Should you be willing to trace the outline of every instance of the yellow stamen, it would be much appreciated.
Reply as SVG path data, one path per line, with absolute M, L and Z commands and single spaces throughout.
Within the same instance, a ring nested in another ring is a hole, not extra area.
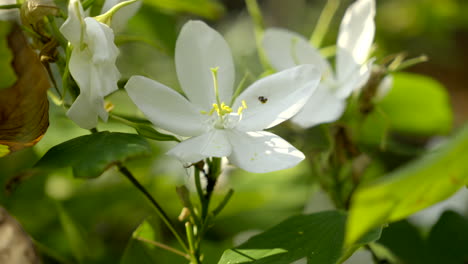
M 237 114 L 240 115 L 241 115 L 242 111 L 245 109 L 247 109 L 247 105 L 245 101 L 246 100 L 242 100 L 242 106 L 239 106 L 238 111 L 237 109 Z

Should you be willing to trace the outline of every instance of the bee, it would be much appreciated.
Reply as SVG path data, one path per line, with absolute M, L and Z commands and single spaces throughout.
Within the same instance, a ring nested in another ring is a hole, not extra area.
M 259 96 L 258 99 L 262 104 L 265 104 L 268 100 L 269 99 L 263 96 Z

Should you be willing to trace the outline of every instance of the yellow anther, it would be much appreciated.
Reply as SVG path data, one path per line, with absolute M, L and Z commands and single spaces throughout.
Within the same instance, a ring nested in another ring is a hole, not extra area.
M 204 115 L 208 114 L 208 112 L 203 110 L 199 112 Z
M 245 109 L 247 109 L 247 105 L 245 101 L 246 100 L 242 100 L 242 106 L 239 106 L 238 111 L 237 109 L 237 114 L 240 115 L 241 115 L 242 111 Z
M 222 115 L 227 114 L 232 112 L 232 109 L 223 102 L 221 105 L 221 111 Z

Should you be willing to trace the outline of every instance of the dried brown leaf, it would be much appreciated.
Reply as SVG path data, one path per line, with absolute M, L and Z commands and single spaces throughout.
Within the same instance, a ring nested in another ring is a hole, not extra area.
M 48 75 L 37 54 L 30 47 L 24 35 L 17 25 L 8 36 L 8 44 L 14 55 L 13 67 L 17 76 L 17 81 L 12 87 L 4 89 L 0 91 L 0 157 L 21 149 L 32 146 L 40 140 L 46 131 L 49 123 L 47 91 L 50 86 Z

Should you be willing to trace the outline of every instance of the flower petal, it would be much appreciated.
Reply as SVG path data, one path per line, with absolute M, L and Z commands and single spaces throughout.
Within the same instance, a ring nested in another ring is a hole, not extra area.
M 382 100 L 385 96 L 389 93 L 393 86 L 393 77 L 392 75 L 388 75 L 384 77 L 377 88 L 377 91 L 375 96 L 375 100 L 378 101 Z
M 145 114 L 152 123 L 161 128 L 182 136 L 196 136 L 200 135 L 206 131 L 206 124 L 208 116 L 200 114 L 200 109 L 174 90 L 160 83 L 142 76 L 132 76 L 125 86 L 127 93 L 140 110 Z
M 336 96 L 332 90 L 327 86 L 322 83 L 319 87 L 312 95 L 299 113 L 292 118 L 291 121 L 296 124 L 303 128 L 308 128 L 319 124 L 333 122 L 340 118 L 345 108 L 346 104 L 345 99 L 341 99 Z
M 86 26 L 87 39 L 86 43 L 89 49 L 93 56 L 93 63 L 111 62 L 115 63 L 117 57 L 119 53 L 119 49 L 117 47 L 114 42 L 114 34 L 111 28 L 104 24 L 97 21 L 90 17 L 84 19 Z
M 302 152 L 298 150 L 283 139 L 276 135 L 265 131 L 253 132 L 244 132 L 233 130 L 228 132 L 228 136 L 233 148 L 232 153 L 228 158 L 230 162 L 238 167 L 250 172 L 259 173 L 265 173 L 290 168 L 296 165 L 305 158 Z
M 264 49 L 269 61 L 275 69 L 280 70 L 291 68 L 297 65 L 306 64 L 312 64 L 318 68 L 324 74 L 332 72 L 328 61 L 322 57 L 318 50 L 311 46 L 311 44 L 302 36 L 296 33 L 283 29 L 273 28 L 266 30 L 262 42 Z
M 60 31 L 70 43 L 74 46 L 78 46 L 80 43 L 81 33 L 81 29 L 82 25 L 80 20 L 84 19 L 84 11 L 81 4 L 79 0 L 70 0 L 68 7 L 68 17 L 65 21 L 60 28 Z
M 208 111 L 212 108 L 212 104 L 216 102 L 215 97 L 211 68 L 219 67 L 218 73 L 219 95 L 221 101 L 229 103 L 233 92 L 233 88 L 235 73 L 231 52 L 228 45 L 221 35 L 201 21 L 189 21 L 184 25 L 176 42 L 175 61 L 178 78 L 182 89 L 191 102 L 199 106 Z
M 114 14 L 112 18 L 111 27 L 115 32 L 119 32 L 123 30 L 126 26 L 129 20 L 135 15 L 142 4 L 142 1 L 137 1 L 133 3 L 120 9 Z M 101 10 L 101 14 L 103 14 L 109 10 L 114 6 L 126 0 L 105 0 L 105 1 Z
M 245 100 L 247 107 L 242 113 L 242 117 L 236 128 L 243 131 L 256 131 L 266 129 L 274 126 L 290 118 L 300 110 L 317 87 L 320 79 L 320 73 L 313 65 L 301 65 L 269 76 L 259 80 L 254 83 L 243 92 L 235 101 L 233 105 L 233 110 L 237 109 L 242 105 L 242 101 Z
M 369 78 L 371 74 L 372 66 L 374 60 L 370 60 L 369 62 L 359 67 L 356 67 L 349 72 L 349 76 L 342 80 L 340 80 L 338 84 L 339 86 L 338 90 L 335 92 L 336 96 L 343 99 L 348 97 L 351 93 L 360 91 L 361 88 L 365 85 Z
M 195 163 L 205 158 L 210 157 L 225 157 L 230 155 L 232 150 L 231 145 L 227 138 L 225 130 L 219 130 L 215 129 L 196 137 L 193 137 L 180 143 L 170 150 L 167 154 L 176 157 L 184 163 Z
M 356 67 L 356 65 L 360 65 L 364 63 L 369 54 L 373 40 L 375 31 L 375 24 L 374 20 L 375 12 L 375 0 L 359 0 L 348 8 L 341 23 L 337 44 L 337 79 L 344 82 L 344 77 L 349 76 L 349 71 Z
M 87 129 L 91 129 L 96 127 L 98 122 L 98 114 L 102 118 L 106 120 L 108 115 L 104 108 L 104 100 L 101 98 L 92 98 L 86 93 L 81 93 L 76 99 L 70 108 L 67 112 L 67 116 L 78 125 L 82 128 Z

